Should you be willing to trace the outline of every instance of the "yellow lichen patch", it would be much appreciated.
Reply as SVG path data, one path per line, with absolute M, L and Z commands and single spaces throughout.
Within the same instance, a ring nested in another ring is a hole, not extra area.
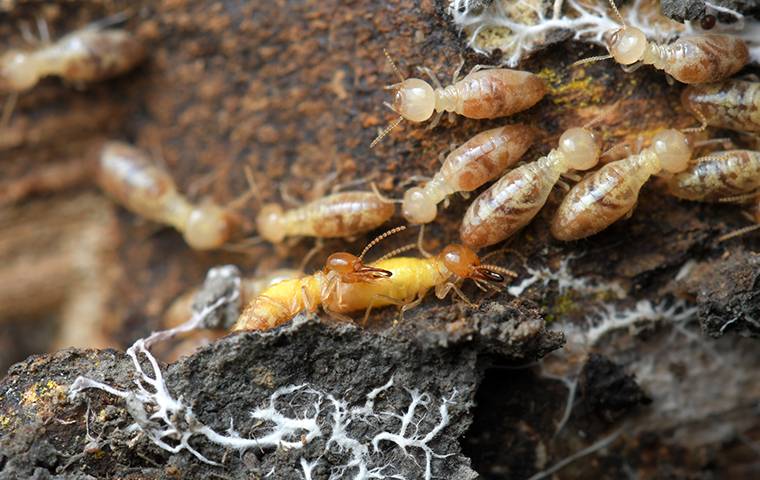
M 36 405 L 40 402 L 46 402 L 52 400 L 61 400 L 65 398 L 66 391 L 66 387 L 60 385 L 56 382 L 52 380 L 49 380 L 43 384 L 35 383 L 22 394 L 21 400 L 21 404 L 25 406 L 32 406 Z
M 0 415 L 0 429 L 7 429 L 10 424 L 11 424 L 12 420 L 12 418 L 6 415 Z
M 575 107 L 582 108 L 587 107 L 593 104 L 599 104 L 603 102 L 605 93 L 605 87 L 597 82 L 590 76 L 586 75 L 585 69 L 579 69 L 573 72 L 571 78 L 566 81 L 556 70 L 549 68 L 544 68 L 536 74 L 545 80 L 548 86 L 551 101 L 556 105 L 567 105 L 571 104 Z

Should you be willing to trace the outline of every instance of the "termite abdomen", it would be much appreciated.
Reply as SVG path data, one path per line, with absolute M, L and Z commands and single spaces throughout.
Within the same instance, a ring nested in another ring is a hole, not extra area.
M 729 197 L 750 193 L 760 189 L 760 152 L 747 150 L 732 150 L 730 151 L 718 152 L 699 158 L 690 165 L 688 169 L 675 175 L 668 180 L 668 186 L 671 194 L 680 198 L 697 201 L 714 202 Z
M 730 80 L 725 82 L 702 85 L 689 86 L 683 91 L 681 99 L 684 107 L 701 118 L 703 117 L 708 125 L 740 131 L 751 132 L 760 132 L 760 83 L 737 80 Z

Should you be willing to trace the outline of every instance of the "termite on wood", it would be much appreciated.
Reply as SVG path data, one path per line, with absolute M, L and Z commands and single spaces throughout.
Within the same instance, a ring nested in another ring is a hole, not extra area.
M 168 172 L 151 161 L 144 152 L 127 144 L 119 142 L 107 142 L 100 150 L 96 177 L 99 187 L 116 201 L 129 210 L 148 219 L 172 226 L 182 233 L 185 240 L 192 248 L 200 250 L 220 248 L 236 234 L 240 226 L 240 218 L 230 209 L 207 202 L 195 205 L 179 192 L 174 181 Z
M 468 118 L 479 119 L 492 119 L 510 115 L 528 109 L 542 99 L 548 89 L 543 79 L 529 72 L 500 68 L 475 69 L 462 79 L 444 88 L 430 70 L 425 69 L 436 88 L 420 78 L 404 78 L 386 51 L 387 58 L 399 78 L 400 82 L 387 88 L 394 90 L 394 98 L 392 104 L 385 105 L 401 116 L 378 135 L 369 147 L 374 146 L 404 119 L 414 122 L 423 122 L 435 116 L 433 126 L 444 112 L 453 112 Z
M 721 81 L 728 78 L 743 68 L 749 62 L 749 53 L 746 43 L 738 37 L 720 34 L 709 34 L 684 36 L 669 44 L 659 44 L 652 41 L 648 41 L 643 31 L 638 28 L 626 25 L 613 0 L 609 0 L 611 7 L 623 26 L 616 30 L 608 32 L 605 36 L 609 55 L 580 61 L 575 63 L 612 58 L 621 65 L 634 69 L 641 65 L 652 65 L 668 74 L 678 81 L 687 84 L 695 84 Z
M 588 175 L 573 187 L 563 200 L 551 223 L 551 232 L 556 239 L 565 241 L 581 239 L 597 233 L 631 212 L 637 202 L 640 189 L 650 177 L 664 170 L 671 173 L 678 173 L 687 168 L 691 154 L 691 149 L 685 135 L 677 130 L 669 129 L 659 133 L 653 138 L 651 146 L 644 149 L 638 154 L 607 164 L 600 169 Z
M 739 80 L 729 80 L 725 82 L 690 86 L 684 89 L 681 99 L 684 107 L 701 119 L 708 125 L 739 131 L 747 132 L 760 133 L 760 82 L 754 82 Z
M 66 81 L 78 84 L 85 84 L 110 78 L 124 73 L 130 70 L 144 58 L 146 52 L 142 43 L 128 31 L 107 27 L 124 19 L 124 15 L 118 15 L 92 24 L 68 34 L 54 43 L 50 43 L 46 28 L 41 28 L 42 42 L 37 48 L 28 51 L 12 50 L 7 52 L 0 57 L 0 92 L 17 93 L 30 89 L 42 78 L 48 76 L 58 76 Z
M 748 150 L 732 150 L 716 152 L 699 158 L 690 164 L 687 169 L 675 175 L 668 179 L 668 187 L 671 194 L 682 199 L 707 202 L 716 202 L 760 191 L 760 152 Z
M 599 160 L 600 148 L 596 138 L 590 130 L 585 128 L 572 128 L 563 133 L 559 140 L 559 145 L 547 155 L 535 161 L 510 171 L 475 199 L 466 212 L 460 230 L 460 237 L 463 243 L 472 248 L 478 248 L 501 242 L 529 223 L 545 203 L 553 187 L 559 180 L 561 175 L 571 170 L 586 170 L 595 166 Z
M 484 131 L 475 136 L 451 152 L 444 161 L 441 168 L 430 181 L 422 187 L 414 187 L 408 190 L 403 197 L 402 210 L 404 216 L 409 223 L 420 224 L 432 222 L 437 214 L 437 204 L 455 192 L 470 192 L 499 176 L 508 168 L 518 161 L 533 142 L 536 131 L 531 127 L 520 124 L 514 124 Z
M 514 272 L 497 266 L 483 264 L 473 251 L 463 245 L 450 245 L 437 255 L 429 258 L 398 257 L 382 259 L 367 266 L 378 271 L 388 272 L 387 276 L 369 281 L 352 282 L 332 281 L 334 288 L 326 288 L 331 282 L 327 271 L 299 279 L 283 281 L 266 290 L 247 306 L 234 330 L 264 330 L 274 328 L 289 321 L 301 311 L 315 312 L 320 305 L 331 314 L 343 317 L 348 313 L 365 310 L 365 323 L 372 308 L 394 305 L 401 307 L 401 313 L 419 304 L 429 290 L 434 288 L 437 297 L 443 300 L 452 290 L 469 304 L 470 302 L 457 285 L 464 279 L 472 279 L 483 289 L 483 282 L 505 282 L 505 276 L 517 276 Z

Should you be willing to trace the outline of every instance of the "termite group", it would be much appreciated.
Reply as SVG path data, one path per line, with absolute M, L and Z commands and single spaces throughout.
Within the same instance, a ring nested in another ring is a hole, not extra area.
M 227 248 L 242 236 L 245 215 L 240 206 L 255 197 L 257 201 L 250 210 L 260 239 L 279 245 L 289 237 L 352 238 L 380 227 L 395 217 L 395 202 L 402 203 L 401 214 L 412 225 L 435 221 L 439 205 L 455 193 L 467 194 L 495 181 L 469 204 L 459 229 L 461 244 L 450 244 L 439 253 L 421 258 L 398 256 L 412 246 L 401 247 L 371 263 L 364 260 L 370 249 L 383 239 L 406 228 L 397 226 L 376 238 L 358 256 L 345 252 L 332 253 L 322 269 L 308 276 L 301 270 L 278 271 L 243 281 L 240 300 L 243 310 L 234 329 L 274 329 L 302 311 L 316 312 L 319 307 L 337 319 L 348 320 L 347 314 L 364 310 L 365 322 L 374 307 L 397 305 L 403 313 L 419 303 L 431 289 L 440 300 L 453 292 L 467 304 L 473 304 L 459 286 L 467 278 L 484 290 L 517 274 L 499 266 L 482 264 L 476 250 L 505 241 L 530 223 L 545 205 L 557 184 L 568 190 L 550 222 L 551 235 L 561 241 L 573 241 L 593 235 L 633 212 L 642 187 L 652 175 L 665 176 L 670 193 L 682 199 L 711 202 L 732 201 L 758 203 L 751 218 L 760 225 L 760 153 L 746 149 L 713 153 L 691 162 L 692 148 L 684 132 L 669 128 L 654 135 L 649 146 L 594 170 L 602 157 L 602 141 L 590 126 L 569 128 L 559 137 L 557 147 L 533 161 L 523 160 L 539 133 L 533 126 L 516 123 L 480 132 L 449 153 L 439 169 L 426 183 L 408 189 L 401 200 L 388 200 L 377 191 L 344 191 L 314 198 L 299 207 L 286 209 L 276 203 L 263 203 L 248 171 L 250 190 L 224 207 L 209 201 L 192 201 L 183 195 L 167 169 L 135 146 L 116 141 L 103 144 L 97 152 L 96 181 L 103 191 L 127 209 L 143 217 L 176 228 L 190 247 L 199 250 Z M 591 59 L 612 58 L 630 71 L 641 65 L 652 65 L 688 86 L 682 93 L 682 102 L 703 124 L 753 133 L 760 132 L 760 85 L 755 81 L 728 79 L 748 62 L 747 44 L 734 36 L 715 34 L 684 36 L 667 45 L 649 41 L 641 29 L 626 25 L 612 0 L 610 6 L 623 25 L 604 36 L 610 56 Z M 370 143 L 372 148 L 404 119 L 413 122 L 431 121 L 432 128 L 446 111 L 472 119 L 495 119 L 521 112 L 539 103 L 549 90 L 543 79 L 529 72 L 478 66 L 444 88 L 430 69 L 422 68 L 432 82 L 403 76 L 386 51 L 386 57 L 400 82 L 390 86 L 394 99 L 386 105 L 399 116 Z M 43 77 L 52 75 L 77 85 L 103 80 L 127 71 L 144 58 L 145 47 L 125 30 L 110 28 L 119 18 L 110 18 L 75 31 L 53 43 L 48 40 L 28 51 L 9 51 L 0 58 L 0 92 L 16 94 L 34 86 Z M 189 314 L 192 295 L 188 294 L 178 300 L 166 316 L 171 326 Z M 589 170 L 572 188 L 561 177 L 573 178 Z

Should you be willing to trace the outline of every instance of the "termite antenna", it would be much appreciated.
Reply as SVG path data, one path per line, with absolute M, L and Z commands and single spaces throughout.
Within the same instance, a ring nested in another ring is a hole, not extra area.
M 753 199 L 753 198 L 757 197 L 760 192 L 751 192 L 749 193 L 724 197 L 718 199 L 717 202 L 720 203 L 743 203 Z
M 414 249 L 417 247 L 416 243 L 411 243 L 395 249 L 387 253 L 375 261 L 375 263 L 383 261 L 394 257 L 400 254 Z
M 408 227 L 404 226 L 399 226 L 385 232 L 377 237 L 367 244 L 357 259 L 362 260 L 368 251 L 373 247 L 386 238 L 390 236 L 405 230 Z
M 728 234 L 722 236 L 718 238 L 718 242 L 720 243 L 736 237 L 741 236 L 750 232 L 760 229 L 760 222 L 759 224 L 748 226 L 737 230 Z
M 403 121 L 403 117 L 401 115 L 399 118 L 389 124 L 370 144 L 370 148 L 373 148 L 381 140 L 386 136 Z
M 618 108 L 620 102 L 619 100 L 605 108 L 600 112 L 593 118 L 581 128 L 588 129 L 597 124 L 608 117 Z
M 573 62 L 570 66 L 570 68 L 574 68 L 582 65 L 613 58 L 610 54 L 605 55 L 590 57 Z
M 614 0 L 607 0 L 610 5 L 615 15 L 619 20 L 622 25 L 625 26 L 625 21 L 619 10 L 616 5 Z
M 127 10 L 123 11 L 95 21 L 86 26 L 85 28 L 90 29 L 97 30 L 101 30 L 117 25 L 121 24 L 125 22 L 134 15 L 134 12 Z
M 425 223 L 420 224 L 420 229 L 418 235 L 417 243 L 417 247 L 420 253 L 426 258 L 431 258 L 433 255 L 424 248 L 424 239 Z
M 394 61 L 387 50 L 384 47 L 383 51 L 386 58 L 391 67 L 401 82 L 405 82 L 405 78 L 398 68 Z
M 707 128 L 708 124 L 707 120 L 704 114 L 697 108 L 693 108 L 692 113 L 700 120 L 701 124 L 699 127 L 693 127 L 680 130 L 683 133 L 696 133 L 704 131 Z

